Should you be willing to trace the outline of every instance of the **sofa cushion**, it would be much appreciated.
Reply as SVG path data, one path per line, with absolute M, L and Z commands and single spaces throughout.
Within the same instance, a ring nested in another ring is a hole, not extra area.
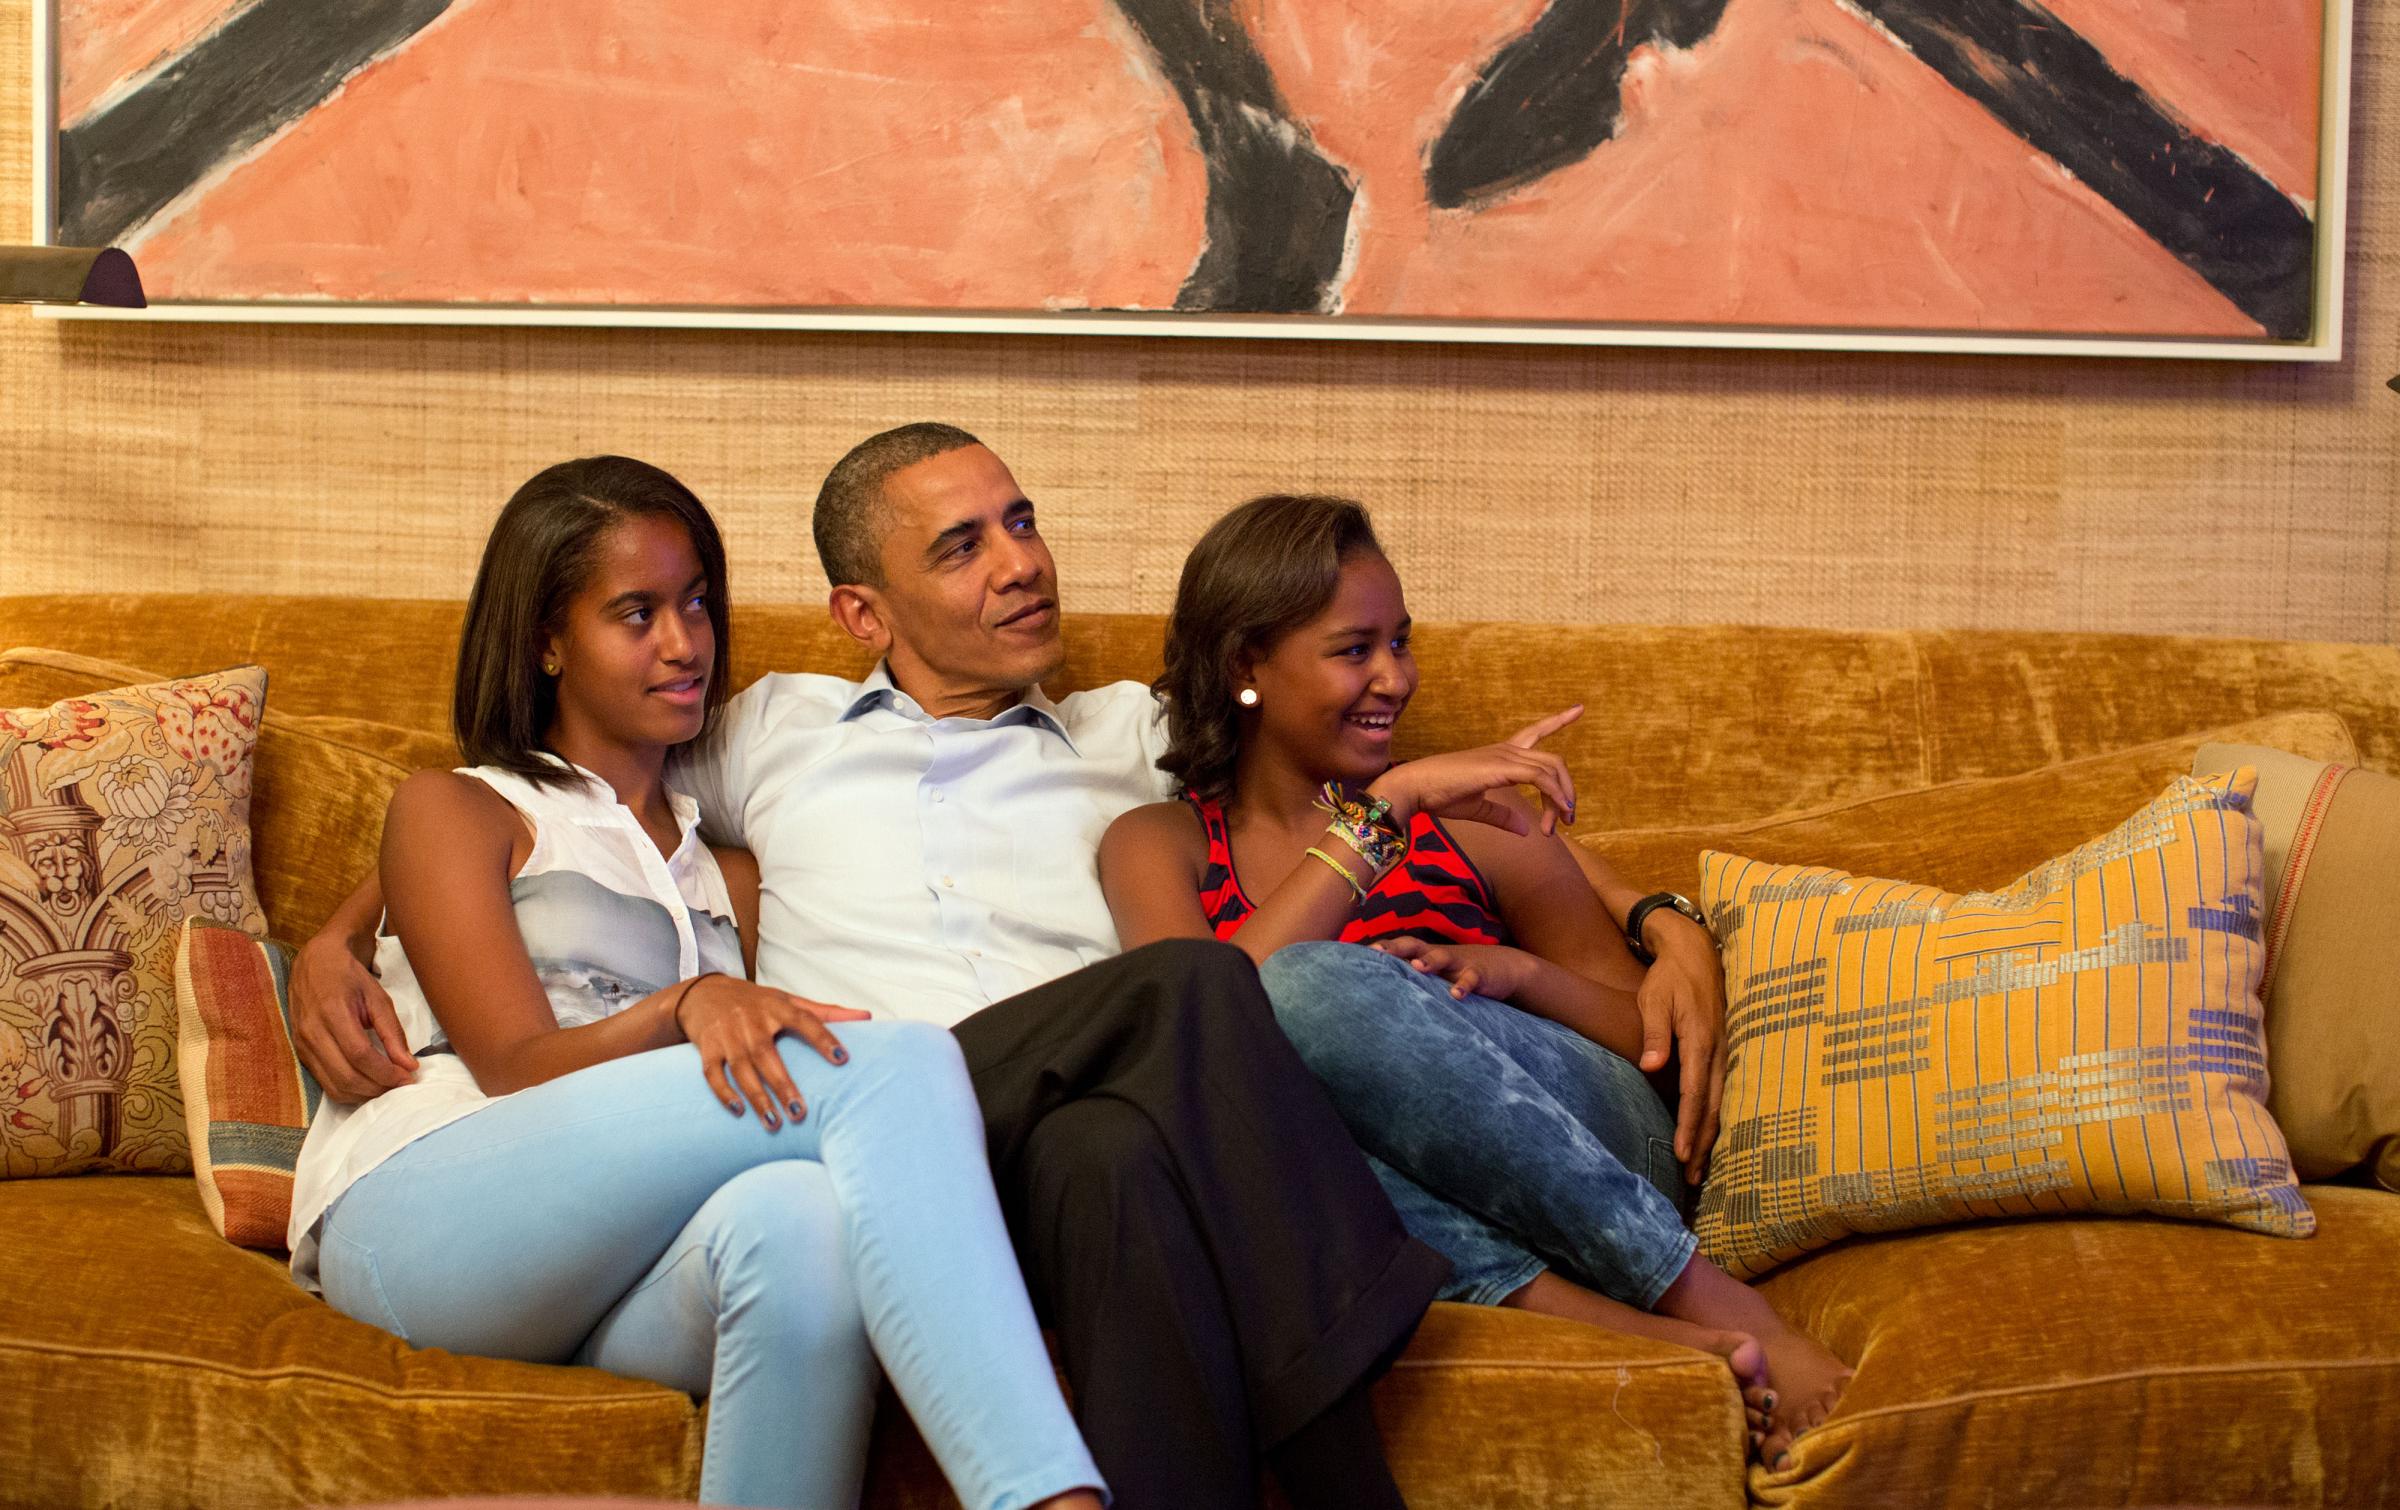
M 218 1231 L 237 1245 L 280 1252 L 286 1243 L 296 1160 L 321 1091 L 294 1053 L 289 1032 L 288 973 L 291 954 L 285 946 L 193 919 L 183 924 L 176 954 L 177 1062 L 195 1181 L 204 1208 Z
M 266 679 L 257 666 L 176 680 L 90 691 L 37 706 L 0 707 L 0 1172 L 11 1178 L 108 1170 L 166 1172 L 189 1168 L 174 1059 L 173 957 L 178 923 L 199 914 L 257 933 L 265 931 L 250 866 L 251 771 Z
M 0 1398 L 42 1404 L 0 1411 L 0 1462 L 12 1465 L 0 1502 L 62 1510 L 123 1504 L 229 1510 L 492 1493 L 601 1493 L 689 1498 L 696 1490 L 704 1414 L 679 1392 L 589 1369 L 506 1363 L 414 1348 L 299 1291 L 277 1260 L 223 1242 L 185 1181 L 93 1179 L 0 1184 L 0 1271 L 39 1280 L 0 1288 Z M 1744 1465 L 1740 1400 L 1721 1361 L 1686 1349 L 1514 1311 L 1437 1305 L 1375 1395 L 1396 1473 L 1416 1510 L 1606 1510 L 1612 1506 L 1738 1506 Z M 887 1410 L 878 1424 L 867 1503 L 878 1510 L 953 1505 L 913 1428 Z
M 2264 994 L 2271 1080 L 2268 1103 L 2287 1137 L 2296 1169 L 2304 1179 L 2331 1179 L 2363 1164 L 2384 1189 L 2400 1190 L 2400 781 L 2378 773 L 2243 746 L 2211 744 L 2195 754 L 2195 775 L 2253 763 L 2259 771 L 2258 809 L 2266 833 L 2267 926 Z
M 1754 1503 L 1797 1510 L 1898 1506 L 1998 1510 L 2104 1505 L 2400 1506 L 2400 1308 L 2392 1304 L 2393 1255 L 2400 1252 L 2400 1196 L 2369 1189 L 2311 1186 L 2319 1231 L 2307 1242 L 2280 1242 L 2227 1228 L 2136 1218 L 1990 1224 L 1850 1242 L 1786 1267 L 1760 1285 L 1778 1311 L 1857 1364 L 1857 1374 L 1829 1422 L 1801 1438 L 1784 1472 L 1751 1471 Z
M 2006 774 L 2294 708 L 2332 708 L 2350 724 L 2366 766 L 2400 774 L 2400 647 L 2088 633 L 1833 631 L 1701 625 L 1527 624 L 1419 623 L 1414 643 L 1424 682 L 1399 733 L 1403 754 L 1461 748 L 1503 737 L 1537 714 L 1581 699 L 1597 710 L 1547 743 L 1578 774 L 1584 822 L 1606 828 L 1724 822 L 1882 791 Z M 288 712 L 339 713 L 432 732 L 445 728 L 462 601 L 246 596 L 68 594 L 0 598 L 0 643 L 47 643 L 166 669 L 254 660 L 272 669 L 278 705 Z M 734 689 L 771 670 L 859 674 L 863 657 L 816 604 L 742 599 L 733 608 Z M 1068 662 L 1051 693 L 1157 674 L 1163 617 L 1089 612 L 1088 594 L 1063 620 Z
M 2151 1211 L 2300 1237 L 2312 1227 L 2278 1131 L 2263 1105 L 2266 1069 L 2259 1008 L 2261 836 L 2248 807 L 2256 775 L 2248 770 L 2204 781 L 2186 776 L 2116 829 L 1990 893 L 1963 895 L 1819 867 L 1774 866 L 1712 851 L 1702 858 L 1702 899 L 1725 956 L 1728 1055 L 1722 1135 L 1694 1223 L 1704 1250 L 1721 1267 L 1748 1278 L 1851 1232 L 1889 1231 L 1983 1217 Z
M 0 1289 L 0 1398 L 42 1401 L 42 1408 L 0 1410 L 0 1461 L 12 1465 L 5 1502 L 54 1507 L 175 1505 L 230 1510 L 509 1490 L 690 1496 L 696 1491 L 701 1417 L 684 1394 L 594 1370 L 509 1363 L 412 1348 L 300 1291 L 279 1260 L 231 1246 L 214 1232 L 189 1181 L 87 1178 L 0 1185 L 0 1271 L 34 1279 Z
M 1958 892 L 1993 888 L 2116 823 L 2163 789 L 2177 775 L 2192 771 L 2195 752 L 2214 742 L 2269 746 L 2320 761 L 2356 761 L 2353 736 L 2340 717 L 2327 711 L 2295 711 L 2062 762 L 2017 774 L 1917 786 L 1726 825 L 1619 830 L 1581 834 L 1578 842 L 1646 889 L 1694 890 L 1701 851 L 1716 848 L 1775 863 L 1830 865 L 1865 874 L 1903 876 Z

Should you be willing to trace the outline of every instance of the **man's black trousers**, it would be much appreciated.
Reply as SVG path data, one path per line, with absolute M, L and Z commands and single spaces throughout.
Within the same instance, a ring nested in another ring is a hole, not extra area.
M 1261 1459 L 1380 1372 L 1405 1344 L 1449 1269 L 1446 1259 L 1408 1236 L 1338 1116 L 1278 1028 L 1249 958 L 1230 944 L 1178 939 L 1153 944 L 990 1006 L 956 1026 L 986 1119 L 992 1169 L 1038 1312 L 1057 1335 L 1080 1426 L 1123 1505 L 1249 1503 Z

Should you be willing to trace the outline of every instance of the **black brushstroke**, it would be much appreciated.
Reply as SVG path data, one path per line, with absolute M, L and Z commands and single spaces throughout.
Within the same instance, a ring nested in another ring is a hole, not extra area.
M 1120 10 L 1156 56 L 1191 121 L 1207 170 L 1206 243 L 1176 298 L 1177 309 L 1274 313 L 1331 313 L 1356 189 L 1349 175 L 1327 160 L 1291 116 L 1267 64 L 1235 14 L 1232 0 L 1116 0 Z
M 1491 199 L 1581 160 L 1614 136 L 1621 117 L 1621 84 L 1632 52 L 1647 44 L 1690 47 L 1714 31 L 1727 0 L 1554 0 L 1526 31 L 1500 49 L 1482 69 L 1426 155 L 1425 179 L 1431 204 L 1453 210 Z
M 2096 48 L 2032 0 L 1853 0 L 1922 61 L 2036 149 L 2052 157 L 2213 286 L 2277 340 L 2300 340 L 2311 334 L 2316 227 L 2291 199 L 2231 151 L 2194 133 L 2113 68 Z
M 124 98 L 61 134 L 58 148 L 59 198 L 57 241 L 84 244 L 110 244 L 138 227 L 226 160 L 256 145 L 318 104 L 358 68 L 405 42 L 446 11 L 452 0 L 257 0 Z
M 2299 206 L 2230 150 L 2195 133 L 2114 68 L 2095 47 L 2032 0 L 1849 0 L 1917 58 L 2035 149 L 2057 161 L 2277 339 L 2302 340 L 2311 333 L 2316 228 Z M 1621 117 L 1621 83 L 1632 50 L 1650 42 L 1687 48 L 1710 34 L 1723 10 L 1723 0 L 1554 0 L 1529 30 L 1494 54 L 1426 155 L 1426 181 L 1431 202 L 1444 209 L 1475 206 L 1580 160 L 1613 136 Z

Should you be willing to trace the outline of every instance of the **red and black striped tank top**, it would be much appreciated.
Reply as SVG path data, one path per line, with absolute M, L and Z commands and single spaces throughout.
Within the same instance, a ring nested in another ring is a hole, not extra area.
M 1338 936 L 1341 942 L 1366 943 L 1406 936 L 1437 943 L 1506 944 L 1512 941 L 1483 876 L 1435 816 L 1420 811 L 1411 821 L 1407 854 L 1369 890 L 1365 904 Z M 1217 940 L 1228 940 L 1255 909 L 1236 875 L 1222 803 L 1185 794 L 1205 829 L 1208 860 L 1200 883 L 1200 903 Z M 1303 864 L 1320 863 L 1304 856 Z

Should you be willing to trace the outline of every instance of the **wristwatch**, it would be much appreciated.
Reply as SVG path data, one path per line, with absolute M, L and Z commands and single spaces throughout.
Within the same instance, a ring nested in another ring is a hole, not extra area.
M 1669 909 L 1700 925 L 1704 932 L 1709 931 L 1707 921 L 1700 909 L 1684 895 L 1671 892 L 1660 892 L 1643 897 L 1628 910 L 1624 929 L 1630 951 L 1638 962 L 1646 966 L 1655 963 L 1655 953 L 1643 939 L 1643 929 L 1650 915 L 1660 908 Z

